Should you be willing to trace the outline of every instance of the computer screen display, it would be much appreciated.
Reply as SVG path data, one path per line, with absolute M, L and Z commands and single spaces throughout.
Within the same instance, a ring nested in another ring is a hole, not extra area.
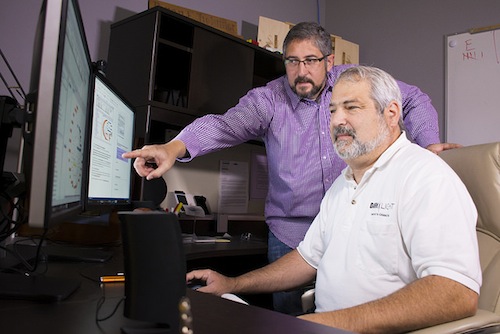
M 92 111 L 90 126 L 88 181 L 87 201 L 89 205 L 112 205 L 131 204 L 131 185 L 132 179 L 131 160 L 122 158 L 122 154 L 132 150 L 134 135 L 134 109 L 111 85 L 103 76 L 97 73 L 94 77 Z
M 28 194 L 28 224 L 33 227 L 48 227 L 80 212 L 83 206 L 82 195 L 84 150 L 89 109 L 89 96 L 92 67 L 82 21 L 77 0 L 45 0 L 41 8 L 34 48 L 30 90 L 26 105 L 26 121 L 24 133 L 23 171 L 26 175 Z

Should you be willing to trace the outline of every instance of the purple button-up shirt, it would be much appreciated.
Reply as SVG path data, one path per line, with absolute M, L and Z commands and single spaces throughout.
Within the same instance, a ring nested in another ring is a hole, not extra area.
M 269 180 L 269 187 L 265 205 L 265 215 L 268 226 L 275 236 L 290 247 L 295 248 L 303 238 L 311 222 L 318 212 L 322 197 L 346 165 L 335 152 L 329 132 L 329 122 L 330 116 L 329 105 L 333 85 L 341 72 L 353 65 L 336 65 L 328 74 L 325 88 L 316 101 L 299 98 L 291 89 L 285 76 L 269 82 L 266 86 L 253 89 L 240 99 L 239 103 L 222 115 L 206 115 L 196 120 L 185 128 L 176 138 L 184 142 L 190 155 L 189 159 L 225 148 L 234 146 L 252 139 L 260 138 L 264 141 L 267 153 Z M 403 117 L 407 133 L 411 140 L 423 147 L 439 142 L 437 115 L 429 97 L 414 86 L 399 82 L 403 97 Z

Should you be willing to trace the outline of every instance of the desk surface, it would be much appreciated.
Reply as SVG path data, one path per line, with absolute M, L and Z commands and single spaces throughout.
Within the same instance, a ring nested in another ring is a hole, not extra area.
M 107 320 L 97 323 L 95 319 L 98 301 L 105 293 L 106 299 L 99 313 L 100 318 L 111 314 L 114 308 L 124 296 L 124 283 L 112 283 L 101 286 L 96 279 L 99 275 L 120 271 L 123 267 L 121 251 L 118 247 L 117 254 L 109 262 L 96 264 L 67 262 L 54 262 L 49 264 L 48 275 L 70 278 L 77 278 L 82 281 L 80 288 L 65 301 L 53 303 L 42 303 L 30 301 L 14 300 L 0 300 L 0 332 L 5 333 L 107 333 L 121 333 L 121 326 L 136 326 L 137 322 L 128 319 L 123 316 L 123 302 L 119 307 L 115 314 Z M 195 334 L 245 333 L 300 333 L 337 334 L 346 332 L 340 330 L 302 320 L 263 308 L 245 305 L 188 289 L 187 294 L 192 303 L 193 325 Z M 193 245 L 192 251 L 196 254 L 203 249 L 216 253 L 221 252 L 226 244 L 210 244 L 206 245 Z M 236 242 L 233 250 L 235 255 L 240 251 Z M 250 248 L 259 246 L 246 243 Z
M 190 243 L 184 244 L 184 249 L 187 261 L 197 259 L 230 256 L 255 255 L 267 254 L 267 242 L 251 240 L 247 241 L 235 240 L 228 243 Z
M 64 302 L 48 304 L 40 304 L 24 302 L 12 302 L 12 307 L 5 307 L 5 301 L 0 302 L 1 318 L 4 320 L 0 326 L 3 333 L 70 333 L 74 334 L 105 333 L 121 333 L 122 326 L 135 327 L 141 325 L 123 316 L 123 302 L 111 319 L 97 323 L 95 320 L 98 296 L 93 295 L 86 300 L 68 300 Z M 228 334 L 232 333 L 247 334 L 285 333 L 289 334 L 298 333 L 335 334 L 348 333 L 337 329 L 309 322 L 287 315 L 257 307 L 244 305 L 217 297 L 194 291 L 188 290 L 186 295 L 191 299 L 192 309 L 194 334 Z M 106 288 L 107 298 L 98 316 L 103 317 L 110 314 L 123 295 L 122 283 Z

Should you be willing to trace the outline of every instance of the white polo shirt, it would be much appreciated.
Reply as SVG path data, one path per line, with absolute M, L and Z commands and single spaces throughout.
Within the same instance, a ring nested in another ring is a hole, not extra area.
M 304 259 L 317 270 L 316 287 L 316 311 L 320 312 L 346 308 L 384 297 L 417 279 L 430 275 L 438 275 L 452 279 L 479 293 L 482 279 L 475 228 L 477 217 L 477 212 L 470 196 L 461 180 L 443 160 L 431 152 L 409 142 L 403 133 L 396 142 L 387 149 L 357 185 L 353 179 L 351 169 L 347 167 L 328 191 L 322 201 L 319 213 L 297 249 Z

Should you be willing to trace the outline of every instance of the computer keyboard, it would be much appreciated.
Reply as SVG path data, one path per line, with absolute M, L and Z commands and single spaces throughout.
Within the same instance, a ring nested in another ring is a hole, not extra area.
M 88 262 L 95 262 L 100 263 L 105 262 L 111 259 L 112 255 L 112 251 L 106 250 L 101 248 L 89 247 L 82 247 L 66 245 L 51 244 L 49 245 L 45 245 L 42 249 L 43 253 L 47 256 L 49 260 L 69 261 Z

